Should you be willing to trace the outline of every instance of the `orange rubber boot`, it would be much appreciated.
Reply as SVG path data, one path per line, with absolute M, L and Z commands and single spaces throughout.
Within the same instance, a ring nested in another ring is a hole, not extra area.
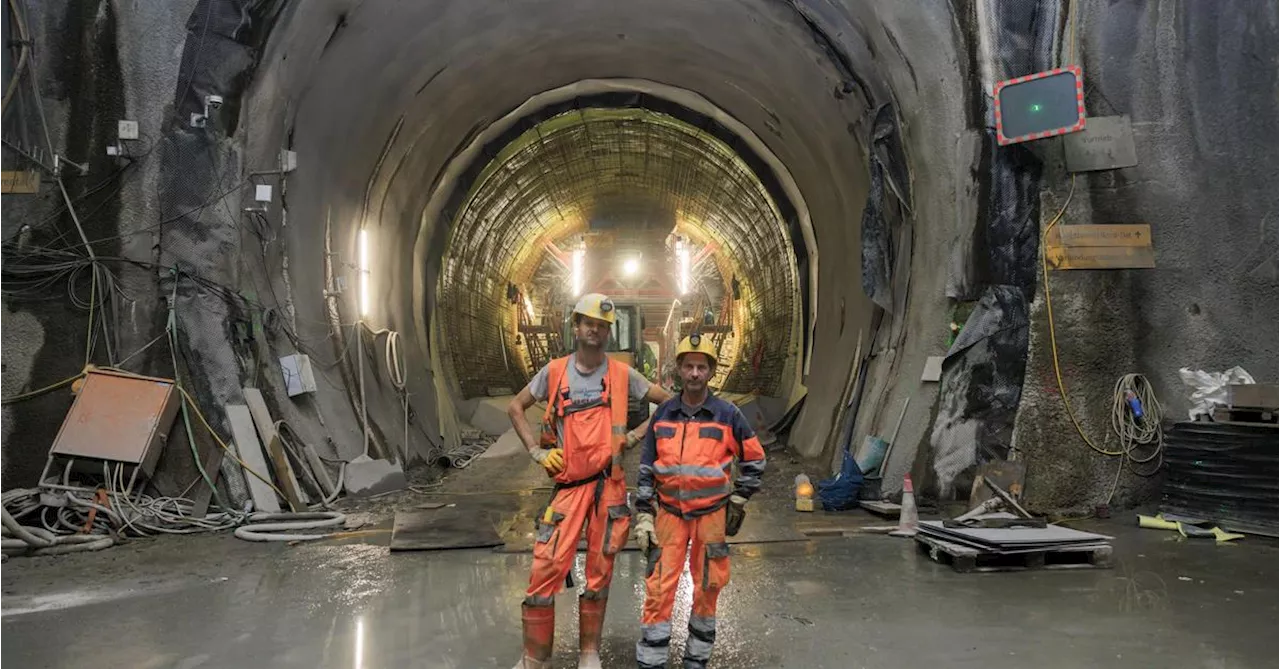
M 523 635 L 524 641 L 523 657 L 512 669 L 550 669 L 554 642 L 555 613 L 554 604 L 542 605 L 522 604 Z
M 607 604 L 607 597 L 598 595 L 583 595 L 579 601 L 579 614 L 580 640 L 579 645 L 580 655 L 578 669 L 601 669 L 599 654 L 603 625 Z

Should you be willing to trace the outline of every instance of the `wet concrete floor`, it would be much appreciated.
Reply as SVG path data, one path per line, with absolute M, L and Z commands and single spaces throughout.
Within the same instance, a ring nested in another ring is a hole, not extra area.
M 926 559 L 909 540 L 869 535 L 798 543 L 735 547 L 732 582 L 721 598 L 719 642 L 712 666 L 721 668 L 1086 667 L 1276 667 L 1277 551 L 1274 542 L 1250 538 L 1234 546 L 1176 539 L 1171 533 L 1137 530 L 1118 520 L 1090 527 L 1117 535 L 1115 569 L 962 574 Z M 514 663 L 520 645 L 518 604 L 530 568 L 530 555 L 471 550 L 429 553 L 390 553 L 382 545 L 257 545 L 222 536 L 141 541 L 92 555 L 10 560 L 3 568 L 2 662 L 5 667 L 115 668 L 276 667 L 418 667 L 506 669 Z M 603 646 L 605 667 L 631 667 L 641 598 L 642 558 L 631 551 L 619 557 Z M 576 617 L 572 594 L 559 600 L 556 667 L 575 667 Z M 689 596 L 687 581 L 676 608 L 687 616 Z M 674 667 L 684 639 L 681 633 L 673 650 Z

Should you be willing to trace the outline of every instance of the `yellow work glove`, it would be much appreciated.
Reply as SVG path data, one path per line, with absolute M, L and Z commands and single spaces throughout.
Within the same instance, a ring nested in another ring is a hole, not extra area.
M 545 469 L 549 474 L 554 475 L 563 470 L 564 466 L 564 461 L 563 450 L 559 448 L 548 449 L 536 448 L 531 453 L 533 459 Z
M 634 530 L 634 535 L 636 543 L 642 554 L 647 557 L 651 548 L 657 545 L 657 539 L 654 524 L 654 516 L 646 513 L 640 513 L 635 517 Z

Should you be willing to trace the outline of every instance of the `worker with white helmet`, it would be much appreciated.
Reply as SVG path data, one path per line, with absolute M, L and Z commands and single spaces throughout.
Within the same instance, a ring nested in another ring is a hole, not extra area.
M 579 601 L 579 668 L 600 669 L 599 648 L 614 560 L 628 539 L 631 512 L 628 506 L 621 459 L 624 448 L 637 444 L 645 424 L 628 434 L 626 426 L 629 397 L 657 403 L 667 400 L 668 393 L 622 362 L 608 358 L 605 351 L 615 319 L 615 304 L 605 296 L 594 292 L 581 297 L 573 311 L 573 329 L 576 339 L 576 352 L 547 364 L 507 406 L 512 425 L 531 455 L 555 481 L 553 496 L 539 519 L 530 582 L 523 604 L 524 653 L 516 669 L 547 669 L 550 665 L 554 634 L 554 597 L 568 580 L 583 527 L 587 533 L 586 588 Z M 540 438 L 535 435 L 525 419 L 525 411 L 537 401 L 547 401 Z
M 708 385 L 717 364 L 715 346 L 697 332 L 679 343 L 676 359 L 682 394 L 661 404 L 654 414 L 643 442 L 637 485 L 635 536 L 648 561 L 640 639 L 635 650 L 640 669 L 659 669 L 667 664 L 676 591 L 687 559 L 694 587 L 683 668 L 705 669 L 715 643 L 717 598 L 729 580 L 729 548 L 725 537 L 736 535 L 745 517 L 747 500 L 760 487 L 766 459 L 761 443 L 737 406 L 710 393 Z M 730 478 L 735 458 L 739 469 L 737 480 Z

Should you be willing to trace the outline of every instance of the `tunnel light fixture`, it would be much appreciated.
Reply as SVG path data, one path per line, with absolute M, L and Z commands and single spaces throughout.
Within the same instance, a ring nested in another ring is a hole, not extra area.
M 684 295 L 689 293 L 691 280 L 691 260 L 688 246 L 682 241 L 677 241 L 676 247 L 677 257 L 679 265 L 680 289 L 680 294 Z
M 573 296 L 576 297 L 582 294 L 584 287 L 585 265 L 585 248 L 580 248 L 573 251 L 572 260 L 572 288 Z
M 531 320 L 534 318 L 534 307 L 532 302 L 528 295 L 524 295 L 524 305 L 526 309 L 528 316 Z
M 623 272 L 626 277 L 634 277 L 639 274 L 641 266 L 640 265 L 640 258 L 636 255 L 625 260 L 623 264 Z
M 358 267 L 360 284 L 359 289 L 359 310 L 361 317 L 367 316 L 370 308 L 369 265 L 368 231 L 362 227 L 358 234 Z

